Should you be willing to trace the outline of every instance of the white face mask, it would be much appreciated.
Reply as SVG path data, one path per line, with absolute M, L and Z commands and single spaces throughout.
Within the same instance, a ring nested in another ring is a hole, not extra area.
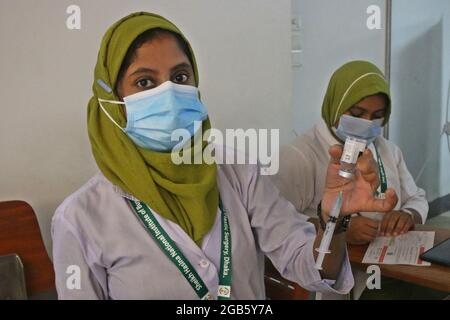
M 369 146 L 377 137 L 381 135 L 382 131 L 382 126 L 384 122 L 384 118 L 378 119 L 372 121 L 347 115 L 342 115 L 339 121 L 339 125 L 335 133 L 341 140 L 345 141 L 347 138 L 349 136 L 363 139 L 368 141 Z

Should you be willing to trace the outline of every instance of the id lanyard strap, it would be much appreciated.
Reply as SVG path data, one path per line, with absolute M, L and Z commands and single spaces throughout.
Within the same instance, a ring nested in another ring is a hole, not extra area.
M 155 217 L 151 209 L 146 204 L 139 201 L 129 200 L 131 206 L 136 214 L 143 223 L 149 233 L 168 258 L 173 262 L 194 290 L 201 300 L 209 300 L 213 299 L 206 285 L 188 260 L 170 237 L 161 226 Z M 222 226 L 220 270 L 218 292 L 217 294 L 218 300 L 229 300 L 231 295 L 232 268 L 231 245 L 231 233 L 228 219 L 223 208 L 221 200 L 219 198 Z
M 382 161 L 379 153 L 377 147 L 373 143 L 377 157 L 377 159 L 380 175 L 380 184 L 379 191 L 377 191 L 378 195 L 380 198 L 384 198 L 386 190 L 387 190 L 387 180 L 384 165 Z

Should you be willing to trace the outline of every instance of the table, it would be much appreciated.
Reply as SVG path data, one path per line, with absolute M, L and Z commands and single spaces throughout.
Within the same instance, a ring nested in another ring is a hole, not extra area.
M 432 263 L 431 266 L 426 267 L 399 265 L 379 265 L 382 275 L 388 277 L 397 279 L 433 289 L 446 292 L 450 292 L 450 267 L 448 267 Z M 365 271 L 370 264 L 363 264 L 362 261 L 368 245 L 348 245 L 349 256 L 352 266 Z M 423 225 L 416 225 L 414 230 L 421 231 L 435 231 L 435 245 L 449 238 L 450 238 L 450 229 L 441 229 L 433 226 Z

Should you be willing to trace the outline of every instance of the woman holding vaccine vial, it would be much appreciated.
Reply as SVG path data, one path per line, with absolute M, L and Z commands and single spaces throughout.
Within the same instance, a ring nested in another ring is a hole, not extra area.
M 376 194 L 382 198 L 387 188 L 393 188 L 399 197 L 396 207 L 388 213 L 368 212 L 353 213 L 347 233 L 347 242 L 354 244 L 365 244 L 380 236 L 395 236 L 403 234 L 412 229 L 414 225 L 424 223 L 427 217 L 428 205 L 424 191 L 417 186 L 408 170 L 401 151 L 396 145 L 382 137 L 382 127 L 388 123 L 391 109 L 391 101 L 388 85 L 381 71 L 371 63 L 363 61 L 353 61 L 342 66 L 332 75 L 322 106 L 322 119 L 313 129 L 297 138 L 292 144 L 282 147 L 280 153 L 280 169 L 274 180 L 282 195 L 292 202 L 299 212 L 304 212 L 312 217 L 316 217 L 316 213 L 324 188 L 323 183 L 329 158 L 328 151 L 329 147 L 336 144 L 342 144 L 348 139 L 356 136 L 365 140 L 377 163 L 380 175 L 380 185 Z M 355 273 L 355 292 L 358 296 L 357 277 Z
M 200 98 L 198 69 L 193 49 L 181 31 L 170 21 L 156 14 L 139 12 L 124 17 L 111 26 L 103 37 L 94 74 L 93 95 L 88 104 L 87 126 L 93 154 L 100 172 L 62 203 L 57 209 L 52 221 L 53 257 L 58 295 L 62 299 L 265 299 L 263 257 L 268 257 L 283 276 L 313 291 L 347 293 L 354 284 L 346 249 L 345 232 L 335 232 L 321 271 L 315 268 L 315 249 L 319 246 L 323 233 L 305 220 L 288 201 L 281 197 L 267 176 L 261 176 L 256 165 L 241 165 L 223 164 L 223 148 L 215 148 L 214 163 L 203 161 L 177 164 L 172 161 L 175 143 L 171 138 L 173 131 L 183 129 L 188 133 L 185 152 L 205 151 L 208 146 L 206 140 L 197 146 L 195 136 L 211 127 L 208 110 Z M 385 199 L 376 199 L 373 194 L 379 184 L 376 163 L 368 150 L 358 161 L 358 174 L 351 181 L 338 176 L 341 147 L 335 145 L 330 151 L 331 157 L 322 200 L 322 219 L 327 220 L 333 202 L 339 192 L 344 191 L 339 220 L 358 210 L 391 210 L 398 199 L 390 188 Z M 204 125 L 197 132 L 195 124 L 199 122 Z M 225 98 L 228 90 L 222 90 Z

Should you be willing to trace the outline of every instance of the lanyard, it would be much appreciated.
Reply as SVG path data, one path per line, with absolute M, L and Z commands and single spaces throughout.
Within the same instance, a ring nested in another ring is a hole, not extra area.
M 378 189 L 377 194 L 379 197 L 384 199 L 385 193 L 387 189 L 387 180 L 383 162 L 382 161 L 379 153 L 377 147 L 373 143 L 377 157 L 378 167 L 379 167 L 380 179 L 380 186 Z
M 170 237 L 161 226 L 154 216 L 152 210 L 145 204 L 139 201 L 129 200 L 133 210 L 143 223 L 149 233 L 168 258 L 173 262 L 194 290 L 201 300 L 211 300 L 212 297 L 206 285 L 188 260 Z M 219 199 L 222 225 L 221 248 L 219 283 L 217 295 L 218 300 L 229 300 L 231 293 L 232 269 L 231 244 L 231 233 L 228 219 L 223 208 L 221 199 Z

